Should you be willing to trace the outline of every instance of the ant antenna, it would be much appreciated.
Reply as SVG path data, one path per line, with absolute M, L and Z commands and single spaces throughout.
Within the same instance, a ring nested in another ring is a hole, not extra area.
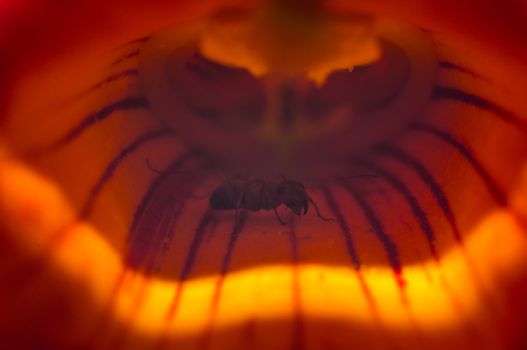
M 307 196 L 307 198 L 309 201 L 314 207 L 318 217 L 324 221 L 329 222 L 333 221 L 335 220 L 331 218 L 327 218 L 323 216 L 320 212 L 318 207 L 314 200 L 309 196 Z

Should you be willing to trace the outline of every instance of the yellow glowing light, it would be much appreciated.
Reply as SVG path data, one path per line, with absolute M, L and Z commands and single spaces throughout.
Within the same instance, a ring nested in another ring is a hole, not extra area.
M 453 329 L 480 320 L 481 295 L 466 262 L 467 256 L 486 257 L 477 261 L 476 270 L 480 272 L 481 283 L 494 303 L 500 292 L 498 279 L 514 274 L 527 265 L 527 241 L 513 216 L 504 210 L 490 214 L 470 233 L 465 252 L 455 249 L 443 256 L 440 263 L 429 261 L 421 265 L 405 266 L 404 273 L 407 287 L 399 288 L 390 269 L 378 267 L 367 267 L 361 270 L 378 310 L 378 316 L 374 315 L 354 269 L 310 264 L 292 265 L 270 265 L 230 273 L 226 276 L 214 323 L 217 330 L 243 324 L 249 319 L 259 321 L 295 318 L 293 286 L 295 277 L 299 284 L 302 317 L 305 321 L 321 319 L 336 319 L 349 323 L 351 332 L 359 332 L 361 327 L 372 324 L 377 317 L 384 330 L 394 336 L 411 324 L 427 333 L 445 329 Z M 124 271 L 125 277 L 111 307 L 111 315 L 121 322 L 129 324 L 137 333 L 155 335 L 161 327 L 166 327 L 170 336 L 199 334 L 210 321 L 211 300 L 219 276 L 213 276 L 186 281 L 178 311 L 167 327 L 166 314 L 179 283 L 150 278 L 124 268 L 116 251 L 108 245 L 97 231 L 80 223 L 71 226 L 60 241 L 50 245 L 58 229 L 66 225 L 71 218 L 64 201 L 51 185 L 15 163 L 8 164 L 4 162 L 1 169 L 0 193 L 1 197 L 0 216 L 21 244 L 30 250 L 35 246 L 40 247 L 40 254 L 48 255 L 52 266 L 57 266 L 73 280 L 83 285 L 101 306 L 110 298 L 114 283 Z M 144 299 L 136 312 L 136 299 L 143 294 Z M 458 305 L 453 306 L 452 295 L 459 296 Z M 492 316 L 488 314 L 482 318 L 490 323 Z M 498 342 L 492 335 L 485 341 Z M 492 332 L 492 323 L 485 326 Z M 316 328 L 309 330 L 319 336 Z
M 427 139 L 409 136 L 400 144 L 419 148 L 415 155 L 427 160 L 459 215 L 464 245 L 456 243 L 441 250 L 439 261 L 420 259 L 418 249 L 402 268 L 405 287 L 401 288 L 387 262 L 364 264 L 358 272 L 349 264 L 329 265 L 308 262 L 258 264 L 229 272 L 224 276 L 205 274 L 182 281 L 144 275 L 123 263 L 123 247 L 135 204 L 156 174 L 145 167 L 142 153 L 137 167 L 116 181 L 122 190 L 115 197 L 102 198 L 97 210 L 103 214 L 117 208 L 116 217 L 99 219 L 98 214 L 81 222 L 74 213 L 92 183 L 128 138 L 117 140 L 115 134 L 133 137 L 152 126 L 152 117 L 138 122 L 126 115 L 125 121 L 104 124 L 104 133 L 96 133 L 39 163 L 29 165 L 14 159 L 11 150 L 18 151 L 55 139 L 88 112 L 122 92 L 120 88 L 87 98 L 61 109 L 52 104 L 87 86 L 103 73 L 97 68 L 107 63 L 101 49 L 86 56 L 83 51 L 55 62 L 38 74 L 25 76 L 13 88 L 8 119 L 2 125 L 0 145 L 0 238 L 12 254 L 2 260 L 1 277 L 7 281 L 0 290 L 0 306 L 5 306 L 0 323 L 0 331 L 15 329 L 24 334 L 44 329 L 45 339 L 55 336 L 64 343 L 52 343 L 55 348 L 70 348 L 74 342 L 93 341 L 93 348 L 114 348 L 120 331 L 129 333 L 122 348 L 154 348 L 164 335 L 174 348 L 198 348 L 205 329 L 212 328 L 211 349 L 290 348 L 296 322 L 303 323 L 305 348 L 400 348 L 404 349 L 505 348 L 509 327 L 522 328 L 524 317 L 509 294 L 525 292 L 515 284 L 524 280 L 527 269 L 527 245 L 525 219 L 527 215 L 527 169 L 519 176 L 516 171 L 525 162 L 524 133 L 472 106 L 440 107 L 424 117 L 438 125 L 448 127 L 472 143 L 470 131 L 485 125 L 474 150 L 509 194 L 509 206 L 497 208 L 475 174 L 446 151 L 447 159 L 439 159 L 439 148 L 425 148 Z M 338 26 L 304 17 L 291 25 L 277 26 L 272 30 L 285 34 L 275 46 L 258 40 L 270 26 L 268 11 L 240 21 L 200 21 L 198 26 L 176 31 L 185 43 L 202 38 L 200 50 L 208 57 L 219 62 L 247 68 L 259 76 L 275 71 L 281 74 L 304 74 L 320 84 L 333 68 L 348 68 L 373 61 L 380 55 L 373 22 L 355 19 Z M 461 52 L 454 48 L 442 48 L 441 53 L 472 64 L 472 68 L 497 79 L 473 85 L 474 77 L 441 74 L 439 83 L 472 88 L 515 111 L 525 111 L 525 100 L 521 94 L 525 73 L 523 65 L 477 53 Z M 416 175 L 400 171 L 418 195 L 437 230 L 438 241 L 452 241 L 450 229 L 423 183 L 412 182 Z M 386 225 L 397 242 L 409 252 L 405 228 L 387 215 Z M 363 232 L 361 253 L 383 255 L 382 247 L 369 232 Z M 196 201 L 177 228 L 191 233 L 200 204 Z M 328 255 L 337 251 L 336 245 L 324 250 L 325 239 L 316 242 L 302 241 L 302 248 Z M 317 230 L 328 235 L 337 232 L 336 224 L 302 224 L 307 233 Z M 256 249 L 263 240 L 273 240 L 253 227 L 250 247 Z M 178 155 L 182 145 L 164 144 L 151 146 L 156 151 L 162 147 Z M 216 310 L 213 300 L 220 278 L 224 278 Z M 182 294 L 177 310 L 168 317 L 178 290 Z M 501 143 L 509 147 L 483 150 L 480 145 Z M 307 21 L 320 31 L 298 31 Z M 78 159 L 84 159 L 87 170 L 79 174 Z M 398 4 L 387 6 L 400 6 L 402 12 L 422 11 Z M 166 164 L 174 155 L 168 152 L 159 157 Z M 298 39 L 298 47 L 287 46 L 292 37 Z M 55 168 L 60 170 L 51 177 L 45 172 Z M 382 215 L 388 206 L 374 207 Z M 355 219 L 357 209 L 345 212 Z M 20 287 L 18 279 L 27 280 L 26 286 Z M 411 103 L 413 94 L 403 97 Z M 427 106 L 414 106 L 419 112 Z M 71 67 L 62 63 L 74 60 Z
M 247 68 L 257 77 L 270 73 L 288 76 L 304 74 L 318 84 L 322 84 L 329 73 L 336 69 L 352 69 L 356 66 L 370 63 L 382 56 L 372 18 L 357 16 L 338 21 L 331 21 L 322 13 L 309 14 L 302 16 L 289 16 L 285 19 L 277 21 L 276 17 L 287 16 L 281 12 L 286 10 L 274 7 L 265 9 L 253 15 L 241 18 L 212 20 L 200 44 L 200 51 L 207 57 L 223 64 Z M 265 39 L 269 32 L 273 33 L 271 42 Z

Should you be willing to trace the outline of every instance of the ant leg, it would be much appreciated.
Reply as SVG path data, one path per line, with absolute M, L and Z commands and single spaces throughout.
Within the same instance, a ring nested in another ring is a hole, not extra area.
M 276 208 L 277 207 L 273 207 L 273 212 L 274 210 L 275 215 L 280 223 L 284 226 L 288 225 L 287 224 L 280 216 Z
M 318 207 L 314 200 L 309 196 L 306 197 L 313 206 L 314 207 L 318 217 L 324 221 L 329 222 L 329 221 L 333 221 L 335 220 L 331 218 L 327 218 L 323 216 L 322 215 L 320 212 Z
M 243 196 L 243 191 L 239 191 L 241 192 L 237 196 L 233 185 L 223 173 L 220 173 L 219 176 L 220 178 L 224 183 L 228 189 L 230 197 L 231 202 L 235 205 L 235 209 L 239 208 L 239 207 L 238 203 L 239 201 L 241 206 L 241 201 L 240 196 Z
M 235 210 L 235 215 L 234 222 L 233 231 L 236 231 L 238 227 L 239 221 L 239 210 L 237 207 Z
M 225 176 L 222 171 L 219 175 L 220 178 L 223 182 L 228 190 L 228 192 L 230 199 L 231 203 L 234 204 L 235 215 L 234 224 L 234 228 L 232 229 L 236 230 L 238 226 L 239 222 L 239 209 L 241 208 L 241 204 L 243 199 L 244 191 L 242 190 L 237 193 L 239 194 L 236 194 L 235 188 L 226 176 Z
M 239 211 L 241 207 L 242 201 L 243 201 L 244 191 L 240 191 L 239 195 L 238 193 L 238 198 L 236 199 L 235 208 L 235 217 L 234 230 L 236 230 L 238 229 L 239 221 Z
M 270 204 L 273 210 L 278 221 L 284 226 L 288 225 L 287 224 L 280 216 L 277 210 L 276 206 L 272 205 L 275 204 L 271 202 L 272 200 L 268 189 L 264 184 L 262 189 L 265 194 L 267 200 Z

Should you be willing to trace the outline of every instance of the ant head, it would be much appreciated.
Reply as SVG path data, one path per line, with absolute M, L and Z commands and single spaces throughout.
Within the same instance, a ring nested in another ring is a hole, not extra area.
M 308 202 L 308 197 L 305 188 L 303 184 L 297 181 L 291 180 L 285 180 L 279 184 L 276 189 L 276 192 L 279 197 L 281 202 L 291 209 L 295 215 L 299 216 L 307 213 L 309 205 Z
M 307 213 L 309 206 L 307 199 L 302 199 L 304 200 L 294 201 L 290 201 L 285 203 L 286 206 L 291 209 L 295 215 L 299 216 L 304 215 Z

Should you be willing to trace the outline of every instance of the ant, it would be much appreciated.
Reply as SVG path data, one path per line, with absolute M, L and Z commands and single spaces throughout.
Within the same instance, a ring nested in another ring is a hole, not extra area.
M 289 208 L 297 216 L 305 215 L 308 211 L 310 202 L 314 208 L 318 217 L 324 221 L 333 221 L 333 219 L 324 217 L 320 212 L 318 207 L 315 202 L 308 194 L 306 188 L 300 181 L 284 179 L 280 182 L 273 182 L 260 179 L 252 180 L 232 180 L 228 181 L 224 178 L 224 183 L 216 188 L 209 197 L 209 203 L 211 208 L 217 210 L 235 210 L 236 214 L 235 222 L 238 222 L 238 213 L 239 209 L 244 209 L 253 211 L 266 210 L 273 210 L 278 220 L 283 225 L 287 224 L 280 216 L 277 209 L 282 204 Z
M 241 179 L 229 180 L 222 175 L 223 184 L 215 188 L 212 192 L 209 198 L 209 204 L 212 209 L 225 211 L 230 210 L 235 210 L 235 226 L 238 222 L 238 215 L 240 209 L 255 211 L 266 210 L 273 210 L 278 221 L 284 226 L 288 224 L 279 215 L 277 208 L 284 205 L 290 209 L 295 215 L 299 216 L 307 214 L 310 204 L 314 207 L 317 215 L 321 220 L 328 222 L 334 220 L 323 216 L 315 202 L 308 193 L 306 187 L 299 181 L 283 178 L 280 182 L 270 181 L 266 181 L 262 179 L 249 180 Z M 150 164 L 150 159 L 145 159 L 148 168 L 157 173 L 162 173 Z M 372 174 L 366 174 L 347 177 L 378 177 L 378 175 Z M 201 196 L 194 198 L 203 198 Z

